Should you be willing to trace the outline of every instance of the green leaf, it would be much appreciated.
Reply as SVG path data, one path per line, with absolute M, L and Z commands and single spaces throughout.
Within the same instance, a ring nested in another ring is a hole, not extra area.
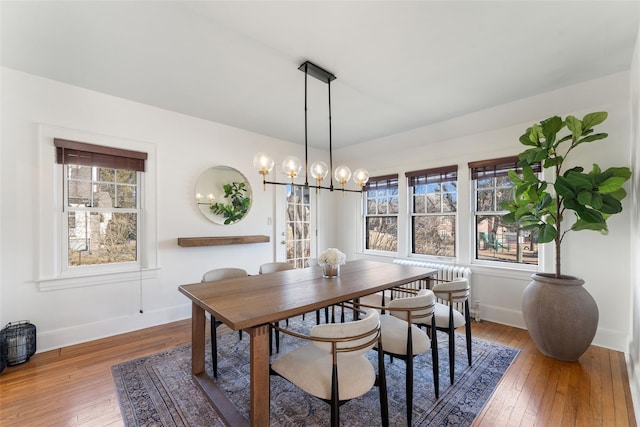
M 587 174 L 569 171 L 563 175 L 571 185 L 578 191 L 583 190 L 590 190 L 594 188 L 592 177 Z
M 608 133 L 601 133 L 597 134 L 593 134 L 579 140 L 578 143 L 589 142 L 604 139 L 608 137 Z
M 566 120 L 565 121 L 566 124 L 568 129 L 572 132 L 572 134 L 575 139 L 579 138 L 582 134 L 582 122 L 573 116 L 567 116 Z
M 586 130 L 590 129 L 606 120 L 608 116 L 608 112 L 596 112 L 590 113 L 585 115 L 582 121 L 582 129 Z
M 618 177 L 614 176 L 606 180 L 598 186 L 598 191 L 602 193 L 611 193 L 617 191 L 625 183 L 626 179 L 622 177 Z
M 546 168 L 554 167 L 558 165 L 561 165 L 564 159 L 563 156 L 555 156 L 557 157 L 549 158 L 545 159 L 543 165 L 543 166 L 546 170 Z
M 602 205 L 597 209 L 601 212 L 609 215 L 618 213 L 622 211 L 622 206 L 621 202 L 610 194 L 603 194 L 602 197 Z
M 537 177 L 533 172 L 532 168 L 529 166 L 525 166 L 522 171 L 522 175 L 525 182 L 535 183 L 539 182 L 538 178 Z
M 558 194 L 566 199 L 576 199 L 576 190 L 574 186 L 565 178 L 561 176 L 558 176 L 554 185 L 555 190 Z
M 631 171 L 629 168 L 625 167 L 610 167 L 604 172 L 611 172 L 613 176 L 626 178 L 625 179 L 625 181 L 631 178 Z
M 538 210 L 541 211 L 546 208 L 550 206 L 552 204 L 553 200 L 550 194 L 546 193 L 545 193 L 540 201 L 538 205 Z
M 538 237 L 538 242 L 541 243 L 545 243 L 553 241 L 557 235 L 557 230 L 552 226 L 545 224 L 541 225 L 541 226 L 539 230 Z
M 604 223 L 605 221 L 601 213 L 593 209 L 582 207 L 582 209 L 575 209 L 580 218 L 588 222 L 593 223 Z
M 543 133 L 547 139 L 552 135 L 554 135 L 562 129 L 563 125 L 562 119 L 558 116 L 553 116 L 541 122 Z
M 532 146 L 538 146 L 537 141 L 533 141 L 531 138 L 531 128 L 529 128 L 526 133 L 520 136 L 519 140 L 523 145 Z
M 592 223 L 579 219 L 572 225 L 571 230 L 576 231 L 586 230 L 590 230 L 599 231 L 607 229 L 606 223 Z
M 617 190 L 608 194 L 607 195 L 612 197 L 619 201 L 623 200 L 626 196 L 627 194 L 625 189 L 623 188 L 621 188 Z
M 577 198 L 578 202 L 583 205 L 588 206 L 586 205 L 591 205 L 592 199 L 592 192 L 590 191 L 582 191 L 578 194 Z

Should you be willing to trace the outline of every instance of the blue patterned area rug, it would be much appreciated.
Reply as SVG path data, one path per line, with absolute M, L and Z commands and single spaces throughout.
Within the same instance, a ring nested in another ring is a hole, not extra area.
M 184 345 L 173 349 L 113 366 L 112 370 L 125 426 L 223 426 L 223 423 L 191 376 L 191 345 Z M 448 346 L 446 333 L 438 333 L 440 376 L 440 399 L 435 399 L 432 378 L 431 352 L 415 357 L 414 373 L 414 405 L 413 418 L 415 426 L 469 426 L 486 403 L 506 370 L 518 354 L 518 350 L 473 338 L 473 367 L 467 365 L 465 338 L 456 334 L 456 361 L 454 386 L 449 385 Z M 280 377 L 271 376 L 271 426 L 318 426 L 329 425 L 329 405 L 304 393 Z M 218 384 L 247 419 L 249 415 L 249 337 L 245 333 L 240 341 L 237 333 L 226 333 L 218 336 L 219 366 Z M 340 411 L 341 425 L 353 427 L 358 426 L 368 427 L 381 425 L 378 388 L 374 387 L 370 392 L 343 405 Z M 405 375 L 405 361 L 396 359 L 390 364 L 387 358 L 386 368 L 391 426 L 406 426 Z M 314 324 L 315 316 L 307 316 L 306 322 L 299 317 L 290 320 L 290 329 L 306 332 Z M 281 335 L 281 354 L 298 345 L 300 341 L 292 337 Z M 210 347 L 207 341 L 207 371 L 211 376 Z M 371 350 L 369 357 L 376 367 L 376 352 Z

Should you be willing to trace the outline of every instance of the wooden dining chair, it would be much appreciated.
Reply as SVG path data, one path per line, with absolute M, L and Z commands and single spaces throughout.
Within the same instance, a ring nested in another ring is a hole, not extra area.
M 470 313 L 469 301 L 470 289 L 469 279 L 460 277 L 450 281 L 437 281 L 432 285 L 432 289 L 438 301 L 435 307 L 435 319 L 436 329 L 447 333 L 449 340 L 448 344 L 449 358 L 450 384 L 454 384 L 455 368 L 455 329 L 465 326 L 466 345 L 468 365 L 472 367 L 472 343 Z
M 430 290 L 424 289 L 420 290 L 400 288 L 393 288 L 392 293 L 401 292 L 409 296 L 393 298 L 383 306 L 378 306 L 360 303 L 360 306 L 377 309 L 385 313 L 380 315 L 381 331 L 381 340 L 384 353 L 392 358 L 398 358 L 405 361 L 405 387 L 407 419 L 407 426 L 411 425 L 412 421 L 414 386 L 414 358 L 431 350 L 434 387 L 435 398 L 439 399 L 439 375 L 437 337 L 435 333 L 435 294 Z M 433 333 L 431 337 L 418 326 L 431 325 Z
M 230 278 L 241 277 L 245 277 L 249 274 L 244 269 L 236 268 L 221 268 L 208 271 L 204 273 L 201 282 L 214 282 Z M 223 324 L 219 321 L 211 314 L 211 340 L 212 358 L 213 374 L 217 379 L 217 336 L 216 331 L 218 326 Z M 242 331 L 238 331 L 239 335 L 239 339 L 242 339 Z
M 300 334 L 274 325 L 281 332 L 302 339 L 311 341 L 275 359 L 271 365 L 271 374 L 280 376 L 304 391 L 330 404 L 331 410 L 331 427 L 339 427 L 340 413 L 340 406 L 344 403 L 365 394 L 375 385 L 379 385 L 382 426 L 389 426 L 386 380 L 380 333 L 379 314 L 374 310 L 368 310 L 361 320 L 351 322 L 317 325 L 312 328 L 309 335 Z M 378 350 L 378 375 L 365 354 L 375 346 Z

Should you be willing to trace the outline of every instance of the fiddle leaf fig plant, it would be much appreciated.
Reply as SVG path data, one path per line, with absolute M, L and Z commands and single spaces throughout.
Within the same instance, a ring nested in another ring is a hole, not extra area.
M 520 224 L 524 230 L 537 232 L 538 243 L 554 242 L 556 255 L 555 266 L 555 278 L 561 278 L 561 245 L 567 231 L 594 230 L 608 235 L 607 219 L 612 215 L 623 211 L 621 202 L 627 195 L 622 185 L 631 178 L 631 170 L 626 167 L 610 167 L 603 171 L 596 163 L 586 173 L 584 167 L 575 166 L 565 170 L 563 166 L 570 153 L 580 145 L 606 139 L 608 133 L 596 133 L 594 127 L 605 121 L 608 116 L 606 112 L 595 112 L 586 115 L 581 121 L 573 116 L 568 116 L 564 119 L 554 116 L 533 125 L 520 138 L 520 142 L 529 148 L 519 154 L 519 165 L 522 169 L 522 174 L 518 175 L 515 171 L 509 171 L 509 177 L 514 185 L 514 200 L 502 202 L 501 207 L 509 212 L 503 217 L 505 222 Z M 539 162 L 543 169 L 552 169 L 555 182 L 549 182 L 538 177 L 531 167 Z M 565 229 L 563 221 L 570 211 L 575 215 L 575 222 Z M 557 134 L 566 128 L 569 133 L 561 137 Z
M 222 203 L 220 202 L 211 204 L 210 207 L 211 212 L 223 216 L 225 225 L 233 223 L 243 218 L 248 211 L 250 204 L 250 198 L 246 196 L 246 183 L 242 182 L 233 182 L 230 184 L 223 184 L 224 198 L 229 200 L 231 203 Z

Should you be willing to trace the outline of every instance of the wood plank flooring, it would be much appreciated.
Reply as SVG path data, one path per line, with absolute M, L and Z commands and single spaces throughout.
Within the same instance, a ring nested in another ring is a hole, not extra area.
M 544 356 L 538 351 L 526 331 L 485 321 L 473 324 L 473 336 L 520 349 L 520 353 L 501 381 L 491 399 L 474 422 L 473 426 L 636 426 L 624 357 L 623 353 L 592 346 L 578 363 L 560 362 Z M 5 369 L 0 376 L 0 423 L 3 427 L 16 426 L 123 426 L 110 368 L 117 363 L 157 352 L 190 342 L 190 319 L 142 330 L 34 355 L 27 363 Z

